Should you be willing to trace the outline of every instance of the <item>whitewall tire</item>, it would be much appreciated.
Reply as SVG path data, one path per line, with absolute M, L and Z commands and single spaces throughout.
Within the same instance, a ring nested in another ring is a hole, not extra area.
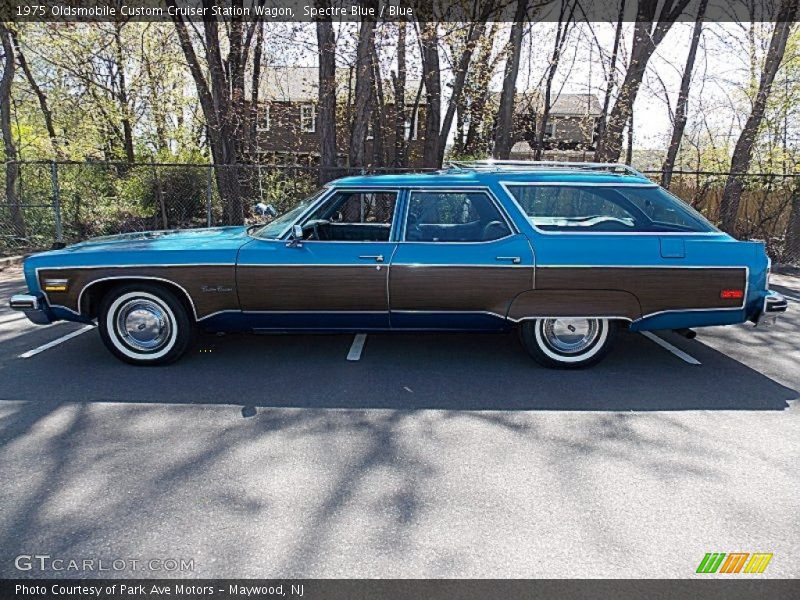
M 194 336 L 194 324 L 180 300 L 168 288 L 148 283 L 133 283 L 114 288 L 102 300 L 98 317 L 98 322 L 102 340 L 110 352 L 121 360 L 138 365 L 157 365 L 170 363 L 183 355 L 191 344 Z
M 608 353 L 615 336 L 617 323 L 605 318 L 585 318 L 562 317 L 558 318 L 542 318 L 525 321 L 520 327 L 520 338 L 525 348 L 536 361 L 545 366 L 555 368 L 581 368 L 596 364 Z

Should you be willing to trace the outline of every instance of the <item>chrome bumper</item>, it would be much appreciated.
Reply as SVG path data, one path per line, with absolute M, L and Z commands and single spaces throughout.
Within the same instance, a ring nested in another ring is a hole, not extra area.
M 11 309 L 21 311 L 25 314 L 30 321 L 36 324 L 49 324 L 53 322 L 43 298 L 28 294 L 19 294 L 11 297 L 9 301 L 9 305 Z
M 768 291 L 764 297 L 762 308 L 756 320 L 756 325 L 768 326 L 774 324 L 777 320 L 778 316 L 786 311 L 788 307 L 788 301 L 780 294 L 773 291 Z

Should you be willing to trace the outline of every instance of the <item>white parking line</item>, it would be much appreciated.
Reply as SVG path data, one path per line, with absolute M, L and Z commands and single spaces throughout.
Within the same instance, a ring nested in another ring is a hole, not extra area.
M 22 320 L 27 318 L 24 314 L 17 313 L 13 313 L 9 315 L 0 316 L 0 324 L 3 324 Z
M 701 362 L 688 354 L 649 331 L 642 331 L 641 334 L 686 362 L 693 365 L 701 365 Z
M 88 325 L 86 326 L 38 347 L 19 355 L 19 357 L 24 359 L 29 358 L 56 346 L 96 327 L 92 325 Z
M 357 334 L 354 339 L 347 356 L 347 361 L 359 361 L 364 347 L 367 335 L 365 334 Z

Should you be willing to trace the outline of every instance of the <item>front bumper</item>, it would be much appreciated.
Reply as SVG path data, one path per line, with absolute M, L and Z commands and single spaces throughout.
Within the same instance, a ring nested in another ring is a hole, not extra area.
M 774 324 L 779 316 L 787 310 L 788 306 L 787 300 L 779 293 L 770 290 L 766 292 L 761 309 L 755 320 L 756 325 L 761 325 L 768 326 Z
M 46 325 L 53 322 L 45 301 L 43 297 L 27 294 L 18 294 L 11 297 L 9 303 L 11 309 L 21 311 L 25 314 L 30 321 L 36 324 Z

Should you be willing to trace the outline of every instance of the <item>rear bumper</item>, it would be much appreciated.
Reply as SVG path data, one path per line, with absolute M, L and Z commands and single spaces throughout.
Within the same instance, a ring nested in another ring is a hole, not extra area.
M 755 325 L 769 325 L 774 324 L 779 316 L 787 310 L 788 306 L 787 300 L 779 293 L 770 290 L 766 292 L 759 312 L 754 319 Z
M 54 320 L 51 316 L 46 303 L 43 297 L 29 294 L 19 294 L 11 297 L 9 304 L 11 309 L 23 312 L 32 323 L 44 325 L 52 323 Z

